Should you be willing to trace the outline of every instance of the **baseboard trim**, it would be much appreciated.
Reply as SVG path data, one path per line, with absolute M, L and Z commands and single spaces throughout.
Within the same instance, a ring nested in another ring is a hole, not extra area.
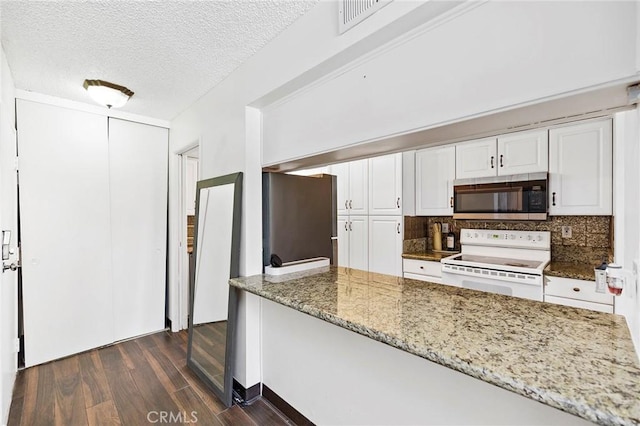
M 262 384 L 262 396 L 267 400 L 275 407 L 279 410 L 292 421 L 297 425 L 302 426 L 315 426 L 315 424 L 308 419 L 273 391 L 266 385 Z
M 246 403 L 250 403 L 261 395 L 261 383 L 258 383 L 248 388 L 246 388 L 234 379 L 233 382 L 233 389 Z

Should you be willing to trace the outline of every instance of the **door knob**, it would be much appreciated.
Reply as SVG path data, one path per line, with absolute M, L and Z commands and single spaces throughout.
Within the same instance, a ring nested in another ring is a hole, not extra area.
M 11 263 L 10 265 L 3 263 L 3 271 L 2 269 L 3 274 L 6 270 L 16 271 L 19 267 L 19 265 L 15 263 Z

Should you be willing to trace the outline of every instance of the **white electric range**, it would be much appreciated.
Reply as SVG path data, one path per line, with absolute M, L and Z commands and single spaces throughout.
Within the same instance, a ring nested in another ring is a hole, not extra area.
M 543 300 L 543 271 L 550 261 L 551 236 L 549 231 L 518 231 L 475 229 L 462 229 L 460 237 L 461 253 L 441 259 L 442 280 L 443 284 L 541 301 Z

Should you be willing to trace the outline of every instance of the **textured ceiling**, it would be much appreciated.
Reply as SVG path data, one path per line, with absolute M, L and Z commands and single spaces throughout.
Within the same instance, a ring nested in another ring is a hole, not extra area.
M 100 79 L 126 86 L 136 93 L 121 110 L 169 120 L 184 110 L 298 18 L 314 6 L 317 0 L 289 0 L 147 1 L 12 1 L 2 0 L 0 4 L 1 34 L 2 42 L 17 88 L 82 102 L 91 102 L 82 86 L 84 79 Z

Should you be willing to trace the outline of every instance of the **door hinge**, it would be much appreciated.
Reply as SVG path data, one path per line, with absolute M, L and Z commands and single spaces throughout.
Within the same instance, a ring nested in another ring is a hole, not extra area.
M 14 351 L 15 353 L 19 353 L 20 351 L 20 340 L 19 338 L 15 338 L 14 341 Z

